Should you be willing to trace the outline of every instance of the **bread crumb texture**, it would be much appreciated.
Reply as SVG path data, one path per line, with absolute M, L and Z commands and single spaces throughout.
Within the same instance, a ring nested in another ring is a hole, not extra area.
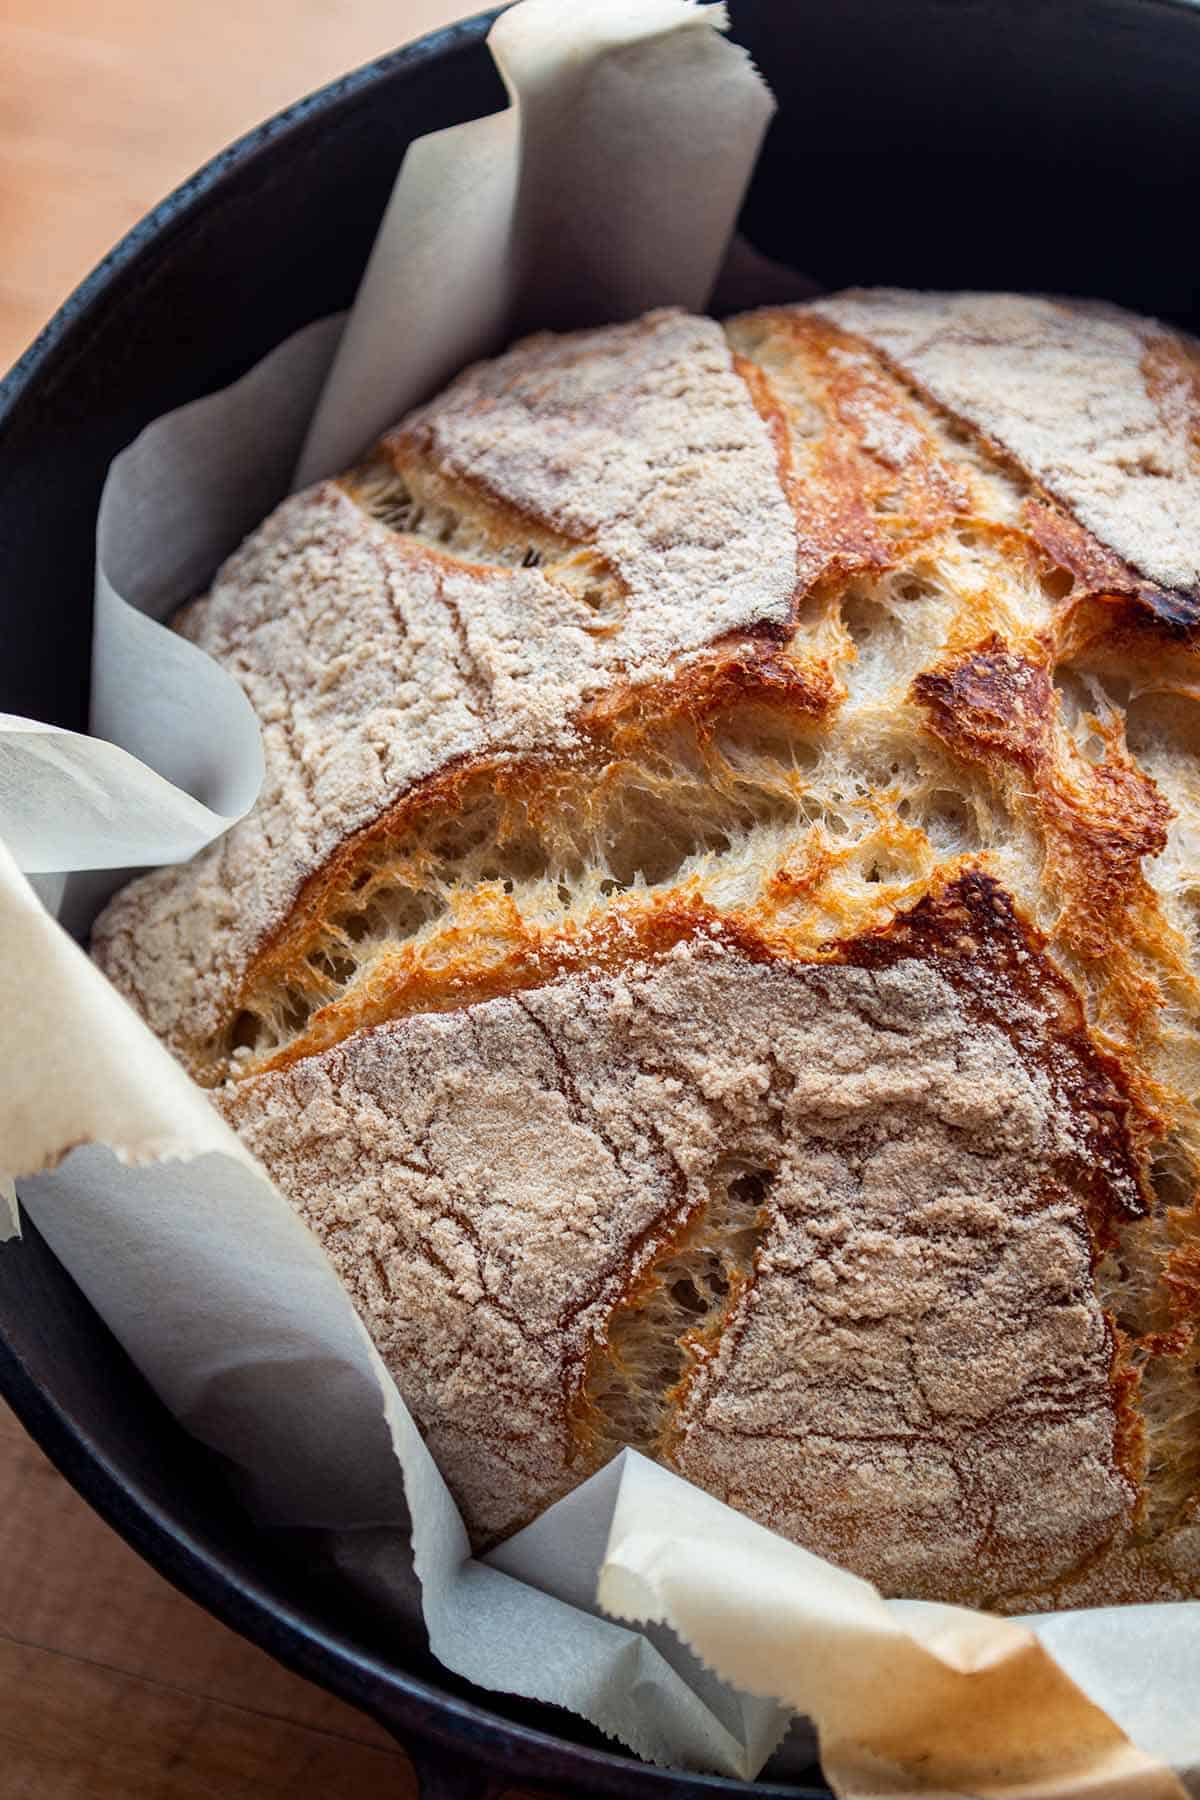
M 630 1442 L 785 1535 L 901 1594 L 1018 1610 L 1200 1595 L 1200 759 L 1200 353 L 1190 340 L 1108 306 L 877 290 L 716 322 L 668 312 L 602 331 L 527 339 L 404 421 L 352 471 L 284 502 L 177 623 L 242 683 L 263 724 L 268 776 L 254 812 L 188 865 L 139 877 L 97 921 L 93 953 L 269 1169 L 333 1258 L 459 1499 L 476 1543 L 506 1535 Z

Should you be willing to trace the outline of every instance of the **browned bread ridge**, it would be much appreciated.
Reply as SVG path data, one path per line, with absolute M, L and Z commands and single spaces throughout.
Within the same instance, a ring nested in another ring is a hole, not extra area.
M 359 468 L 284 502 L 177 623 L 240 680 L 264 724 L 267 780 L 254 812 L 189 865 L 136 879 L 97 922 L 99 963 L 212 1095 L 316 1232 L 344 1278 L 482 1544 L 509 1532 L 629 1443 L 890 1593 L 1018 1609 L 1200 1595 L 1200 1118 L 1200 354 L 1189 340 L 1112 308 L 1025 298 L 867 291 L 716 323 L 669 312 L 596 332 L 534 338 L 473 369 L 385 438 Z

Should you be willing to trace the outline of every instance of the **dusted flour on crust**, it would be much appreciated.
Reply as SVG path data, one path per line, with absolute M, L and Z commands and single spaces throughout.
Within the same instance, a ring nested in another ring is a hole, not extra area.
M 284 503 L 180 623 L 241 680 L 264 723 L 268 778 L 255 812 L 191 865 L 135 880 L 97 922 L 94 952 L 271 1170 L 335 1260 L 482 1542 L 504 1534 L 631 1442 L 764 1522 L 899 1593 L 1018 1609 L 1200 1595 L 1200 1243 L 1196 1215 L 1200 1138 L 1200 546 L 1193 344 L 1115 309 L 1003 296 L 922 296 L 880 290 L 713 322 L 664 313 L 622 328 L 523 342 L 399 424 L 355 471 Z
M 869 340 L 948 412 L 974 426 L 1054 496 L 1133 572 L 1158 589 L 1157 604 L 1194 624 L 1200 611 L 1200 346 L 1116 307 L 1001 295 L 909 294 L 891 289 L 844 293 L 816 303 L 823 317 Z
M 98 927 L 108 971 L 133 993 L 152 1026 L 187 1057 L 220 1032 L 252 954 L 283 923 L 303 884 L 346 840 L 424 778 L 480 753 L 563 752 L 576 738 L 579 709 L 619 680 L 665 679 L 674 660 L 736 630 L 787 628 L 795 579 L 795 523 L 774 478 L 774 448 L 713 322 L 664 313 L 629 327 L 562 340 L 531 339 L 497 364 L 467 372 L 445 397 L 409 421 L 395 452 L 404 469 L 411 439 L 427 446 L 437 492 L 422 536 L 391 530 L 401 478 L 388 460 L 393 490 L 377 502 L 378 474 L 325 484 L 287 501 L 223 569 L 211 594 L 183 617 L 180 629 L 238 677 L 263 723 L 268 772 L 255 811 L 190 865 L 186 877 L 164 870 L 135 884 Z M 471 534 L 470 506 L 485 511 L 484 538 L 453 554 Z M 475 484 L 457 507 L 457 476 Z
M 1129 1525 L 1136 1489 L 1119 1464 L 1119 1425 L 1107 1376 L 1112 1346 L 1091 1279 L 1089 1237 L 1079 1218 L 1106 1154 L 1066 1075 L 1074 1051 L 1065 1033 L 1006 990 L 999 1020 L 921 957 L 880 968 L 782 962 L 699 921 L 667 951 L 645 959 L 628 939 L 615 966 L 444 1015 L 419 1016 L 374 1028 L 323 1054 L 223 1090 L 221 1110 L 294 1196 L 332 1254 L 478 1535 L 503 1536 L 576 1482 L 625 1437 L 773 1527 L 895 1590 L 987 1600 L 1013 1586 L 1059 1582 Z M 596 1356 L 628 1293 L 689 1234 L 715 1257 L 729 1253 L 728 1189 L 753 1190 L 753 1281 L 676 1296 L 675 1328 L 692 1336 L 656 1418 L 630 1408 L 631 1391 L 660 1379 L 661 1332 Z M 1107 1168 L 1092 1205 L 1137 1205 L 1126 1170 Z M 1033 1037 L 1024 1054 L 1010 1034 L 1023 1024 Z

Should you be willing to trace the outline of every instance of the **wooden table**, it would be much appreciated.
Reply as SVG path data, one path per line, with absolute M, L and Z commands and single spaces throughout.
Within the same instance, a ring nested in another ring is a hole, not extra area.
M 183 1598 L 126 1547 L 73 1493 L 0 1403 L 0 1800 L 413 1800 L 412 1766 L 381 1727 L 289 1673 Z M 205 159 L 242 130 L 338 73 L 471 8 L 450 0 L 104 0 L 6 0 L 0 24 L 0 370 L 13 361 L 72 287 L 139 216 Z
M 52 1468 L 9 1412 L 0 1404 L 0 1796 L 13 1800 L 285 1800 L 414 1800 L 415 1784 L 408 1761 L 382 1728 L 279 1666 L 176 1592 L 99 1520 Z
M 136 219 L 231 139 L 304 93 L 439 24 L 477 10 L 474 0 L 4 0 L 0 8 L 0 372 L 14 360 L 65 296 Z

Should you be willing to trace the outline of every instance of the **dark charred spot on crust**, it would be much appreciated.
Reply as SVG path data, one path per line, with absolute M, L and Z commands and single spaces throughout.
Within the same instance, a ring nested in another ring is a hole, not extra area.
M 1144 577 L 1100 541 L 1060 505 L 1045 494 L 1031 494 L 1022 505 L 1022 523 L 1034 545 L 1043 583 L 1056 598 L 1076 604 L 1086 599 L 1103 599 L 1122 607 L 1128 619 L 1148 631 L 1166 632 L 1173 639 L 1192 637 L 1200 626 L 1200 592 L 1183 592 L 1162 587 Z M 1060 573 L 1065 579 L 1061 592 L 1056 592 L 1055 581 Z
M 1048 671 L 1009 650 L 1001 637 L 993 634 L 975 650 L 957 660 L 919 675 L 913 683 L 913 696 L 925 709 L 931 729 L 951 749 L 974 760 L 999 759 L 1031 768 L 1047 756 L 1057 703 Z
M 1089 1035 L 1077 992 L 1049 961 L 1043 934 L 1019 914 L 1014 900 L 989 874 L 969 870 L 885 926 L 834 947 L 840 960 L 862 967 L 886 967 L 911 956 L 933 961 L 972 1012 L 1009 1036 L 1025 1066 L 1043 1071 L 1078 1129 L 1076 1149 L 1063 1153 L 1062 1179 L 1087 1198 L 1093 1236 L 1100 1253 L 1113 1241 L 1120 1225 L 1145 1214 L 1150 1203 L 1146 1174 L 1148 1145 L 1162 1130 L 1161 1121 L 1136 1098 L 1120 1063 L 1097 1048 Z
M 1118 745 L 1111 745 L 1103 763 L 1059 757 L 1053 736 L 1059 703 L 1048 670 L 1010 651 L 995 634 L 974 651 L 916 677 L 911 692 L 924 709 L 930 730 L 955 754 L 979 764 L 1019 769 L 1030 785 L 1025 804 L 1046 835 L 1046 877 L 1063 905 L 1060 933 L 1079 955 L 1097 960 L 1109 954 L 1116 920 L 1145 897 L 1141 860 L 1164 850 L 1172 811 L 1151 778 L 1136 767 Z
M 928 727 L 952 752 L 1000 777 L 1016 769 L 1017 803 L 1041 832 L 1045 849 L 1044 884 L 1059 906 L 1056 938 L 1087 966 L 1105 966 L 1122 931 L 1136 931 L 1151 893 L 1142 869 L 1142 859 L 1163 852 L 1173 811 L 1152 778 L 1134 764 L 1118 735 L 1110 736 L 1102 763 L 1063 751 L 1056 738 L 1058 700 L 1048 670 L 1013 653 L 994 635 L 974 651 L 918 676 L 911 692 L 925 710 Z M 1108 980 L 1105 991 L 1123 1030 L 1136 1036 L 1152 1021 L 1160 998 L 1151 980 L 1127 973 L 1123 982 Z

